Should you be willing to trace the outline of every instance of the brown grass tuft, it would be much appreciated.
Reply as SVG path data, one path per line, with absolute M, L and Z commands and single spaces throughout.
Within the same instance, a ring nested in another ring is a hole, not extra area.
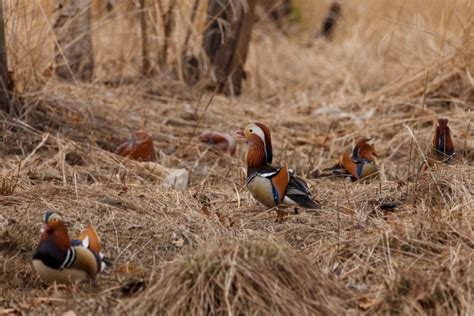
M 446 209 L 449 213 L 458 212 L 462 212 L 462 210 L 473 206 L 472 196 L 474 195 L 474 187 L 473 178 L 469 171 L 461 167 L 443 164 L 440 163 L 435 166 L 436 171 L 423 171 L 418 175 L 413 188 L 413 197 L 415 203 L 423 208 L 436 209 Z
M 245 240 L 235 241 L 222 241 L 203 248 L 196 252 L 173 261 L 164 266 L 159 276 L 146 291 L 131 301 L 127 306 L 126 313 L 147 314 L 206 315 L 252 314 L 309 315 L 337 315 L 343 313 L 348 294 L 346 290 L 336 285 L 331 278 L 323 274 L 303 255 L 293 250 L 286 244 L 274 239 L 264 239 L 248 236 Z

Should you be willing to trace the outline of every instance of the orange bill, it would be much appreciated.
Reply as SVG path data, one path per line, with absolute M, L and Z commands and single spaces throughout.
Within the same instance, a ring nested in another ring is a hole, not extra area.
M 235 131 L 235 137 L 237 138 L 241 138 L 239 139 L 245 138 L 244 130 L 239 130 Z

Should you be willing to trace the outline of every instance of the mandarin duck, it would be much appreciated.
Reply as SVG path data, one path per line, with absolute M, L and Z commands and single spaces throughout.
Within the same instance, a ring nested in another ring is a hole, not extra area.
M 125 157 L 129 157 L 135 160 L 144 161 L 156 161 L 156 153 L 153 145 L 153 141 L 150 135 L 142 130 L 139 130 L 132 135 L 128 140 L 117 147 L 116 152 L 117 154 Z
M 199 137 L 200 141 L 209 145 L 212 147 L 232 155 L 235 153 L 236 145 L 236 141 L 234 137 L 228 134 L 214 131 L 207 131 L 202 133 Z
M 434 135 L 432 151 L 437 160 L 445 163 L 449 163 L 450 161 L 456 154 L 452 140 L 450 130 L 448 126 L 448 119 L 438 119 L 438 125 L 436 128 L 435 135 Z
M 273 157 L 270 131 L 268 127 L 262 123 L 251 123 L 242 131 L 237 131 L 237 137 L 246 139 L 249 145 L 247 156 L 247 175 L 246 186 L 254 198 L 264 205 L 270 208 L 278 206 L 281 204 L 292 205 L 296 205 L 308 209 L 316 209 L 320 208 L 319 202 L 312 200 L 307 184 L 300 178 L 295 175 L 293 171 L 288 169 L 286 165 L 282 167 L 276 167 L 272 165 L 272 161 Z
M 110 264 L 100 251 L 100 242 L 97 233 L 91 225 L 79 235 L 78 239 L 70 240 L 67 229 L 62 218 L 58 213 L 52 212 L 46 212 L 44 216 L 44 227 L 41 231 L 40 241 L 36 249 L 33 254 L 33 267 L 39 275 L 44 281 L 70 282 L 78 282 L 90 279 L 95 279 L 96 275 L 107 267 Z
M 347 152 L 343 153 L 340 159 L 340 165 L 350 174 L 352 178 L 356 180 L 372 176 L 378 173 L 378 168 L 375 161 L 377 157 L 374 147 L 368 143 L 369 138 L 362 138 L 357 142 L 355 147 L 353 148 L 352 155 L 349 155 Z

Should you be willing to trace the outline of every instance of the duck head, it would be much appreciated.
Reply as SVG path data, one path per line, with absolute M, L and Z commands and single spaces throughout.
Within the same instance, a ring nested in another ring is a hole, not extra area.
M 354 148 L 352 153 L 352 157 L 356 159 L 363 159 L 371 161 L 376 161 L 374 160 L 378 157 L 375 151 L 375 149 L 372 144 L 367 143 L 371 140 L 368 138 L 362 138 L 357 142 L 355 147 Z
M 53 212 L 47 211 L 44 216 L 44 226 L 41 231 L 40 244 L 45 243 L 52 244 L 57 249 L 61 251 L 67 251 L 71 246 L 71 242 L 68 233 L 67 229 L 62 218 L 60 214 Z
M 244 130 L 238 131 L 236 133 L 237 138 L 245 138 L 249 144 L 249 148 L 247 156 L 247 164 L 248 168 L 257 168 L 272 163 L 273 157 L 271 139 L 271 134 L 269 128 L 264 124 L 259 122 L 257 123 L 252 123 L 248 124 Z
M 199 141 L 219 149 L 230 154 L 234 154 L 236 148 L 235 139 L 231 135 L 214 131 L 207 131 L 202 133 L 199 137 Z
M 119 155 L 126 157 L 128 156 L 133 159 L 143 161 L 156 161 L 156 154 L 151 136 L 143 130 L 140 130 L 133 133 L 129 140 L 128 140 L 117 147 L 116 152 Z

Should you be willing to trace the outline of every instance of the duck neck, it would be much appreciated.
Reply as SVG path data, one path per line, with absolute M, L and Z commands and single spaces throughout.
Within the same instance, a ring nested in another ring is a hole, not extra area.
M 247 156 L 247 166 L 248 170 L 257 169 L 265 166 L 267 163 L 265 155 L 265 151 L 263 142 L 252 142 L 249 147 L 248 153 Z

